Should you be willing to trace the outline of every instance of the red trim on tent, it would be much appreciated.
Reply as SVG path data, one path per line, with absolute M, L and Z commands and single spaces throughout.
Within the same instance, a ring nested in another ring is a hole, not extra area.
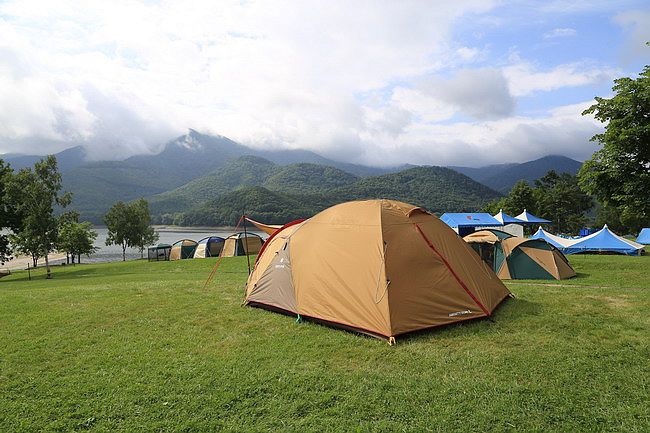
M 258 254 L 255 263 L 255 266 L 262 255 L 265 250 L 266 247 L 275 236 L 286 228 L 299 224 L 305 221 L 305 219 L 299 219 L 290 222 L 284 225 L 271 235 L 269 237 L 264 243 Z
M 469 289 L 456 273 L 450 265 L 446 259 L 435 247 L 424 234 L 419 225 L 414 223 L 416 229 L 424 239 L 430 249 L 434 251 L 440 258 L 461 286 L 466 292 L 482 310 L 489 317 L 491 314 Z

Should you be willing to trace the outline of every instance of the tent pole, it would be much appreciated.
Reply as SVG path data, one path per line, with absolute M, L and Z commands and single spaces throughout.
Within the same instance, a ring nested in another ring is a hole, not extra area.
M 248 275 L 252 274 L 251 273 L 250 264 L 249 250 L 248 252 L 249 246 L 247 235 L 246 224 L 246 216 L 244 211 L 242 211 L 242 219 L 244 231 L 245 252 L 247 260 L 248 271 Z

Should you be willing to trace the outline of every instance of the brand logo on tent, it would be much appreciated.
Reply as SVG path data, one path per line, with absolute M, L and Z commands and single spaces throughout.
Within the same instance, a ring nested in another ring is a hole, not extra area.
M 448 314 L 449 317 L 453 317 L 465 315 L 470 314 L 473 312 L 470 310 L 463 310 L 465 311 L 461 311 L 453 312 Z

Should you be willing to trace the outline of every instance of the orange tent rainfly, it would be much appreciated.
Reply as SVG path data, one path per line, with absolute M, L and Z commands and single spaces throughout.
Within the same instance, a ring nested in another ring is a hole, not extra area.
M 494 273 L 451 228 L 434 216 L 419 207 L 392 200 L 370 200 L 350 202 L 334 206 L 301 223 L 286 225 L 268 240 L 248 280 L 246 291 L 246 304 L 313 319 L 337 326 L 392 340 L 398 335 L 427 328 L 488 316 L 510 293 Z
M 260 230 L 270 235 L 272 235 L 283 226 L 281 225 L 274 225 L 266 224 L 253 220 L 248 217 L 244 217 L 246 221 L 250 222 Z

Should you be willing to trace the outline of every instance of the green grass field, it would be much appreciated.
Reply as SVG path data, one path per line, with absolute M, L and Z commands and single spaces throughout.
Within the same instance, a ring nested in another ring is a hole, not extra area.
M 383 341 L 304 322 L 262 310 L 240 306 L 246 274 L 245 258 L 226 259 L 210 287 L 202 288 L 214 260 L 150 263 L 144 261 L 56 268 L 54 280 L 46 281 L 41 270 L 36 280 L 28 281 L 25 272 L 0 279 L 0 432 L 30 431 L 254 431 L 387 431 L 607 431 L 650 432 L 650 257 L 572 256 L 579 278 L 552 285 L 543 282 L 507 283 L 516 296 L 496 311 L 495 321 L 481 320 L 401 338 L 393 348 Z

